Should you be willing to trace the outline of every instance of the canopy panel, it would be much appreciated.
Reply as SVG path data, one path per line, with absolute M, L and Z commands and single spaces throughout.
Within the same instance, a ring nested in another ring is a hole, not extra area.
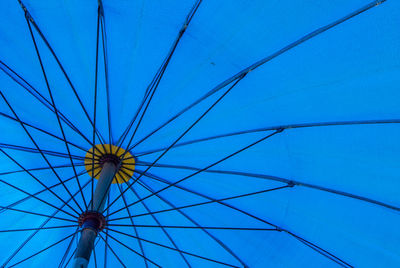
M 71 266 L 80 234 L 79 215 L 88 209 L 97 182 L 84 163 L 88 151 L 95 146 L 114 145 L 128 151 L 134 158 L 134 167 L 125 164 L 120 170 L 133 175 L 127 183 L 112 184 L 104 213 L 108 226 L 98 235 L 89 266 L 132 267 L 398 267 L 400 263 L 399 251 L 400 171 L 399 159 L 400 113 L 399 105 L 400 63 L 399 1 L 241 1 L 54 1 L 14 0 L 0 3 L 0 215 L 0 240 L 5 246 L 0 253 L 1 264 L 5 267 Z

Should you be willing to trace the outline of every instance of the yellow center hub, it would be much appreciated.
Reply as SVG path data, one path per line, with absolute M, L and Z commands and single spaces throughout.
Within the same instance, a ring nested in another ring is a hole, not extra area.
M 85 156 L 84 164 L 87 171 L 90 176 L 99 179 L 102 166 L 106 161 L 111 161 L 118 162 L 115 164 L 120 166 L 112 182 L 113 183 L 123 183 L 129 181 L 132 177 L 134 173 L 135 167 L 135 158 L 127 151 L 119 147 L 113 145 L 105 144 L 99 144 L 94 147 L 88 150 Z M 94 157 L 92 156 L 94 151 Z

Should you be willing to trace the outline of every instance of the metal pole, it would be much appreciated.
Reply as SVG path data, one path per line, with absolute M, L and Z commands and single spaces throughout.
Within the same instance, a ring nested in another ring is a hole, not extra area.
M 83 228 L 74 259 L 74 268 L 87 268 L 93 248 L 95 239 L 96 239 L 98 230 L 94 227 L 92 227 L 96 225 L 88 219 L 88 222 L 84 222 L 82 228 Z M 103 211 L 106 201 L 109 189 L 115 174 L 117 170 L 117 166 L 112 162 L 104 162 L 97 185 L 94 194 L 92 202 L 93 206 L 93 210 L 100 213 Z

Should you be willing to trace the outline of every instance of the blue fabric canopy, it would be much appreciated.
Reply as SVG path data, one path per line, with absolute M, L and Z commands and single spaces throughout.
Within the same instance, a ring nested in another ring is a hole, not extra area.
M 79 0 L 59 1 L 9 0 L 0 2 L 0 255 L 1 267 L 71 267 L 82 227 L 77 222 L 81 214 L 89 209 L 97 181 L 94 177 L 90 148 L 114 145 L 130 153 L 122 153 L 121 159 L 134 159 L 135 164 L 122 164 L 118 175 L 131 178 L 124 183 L 112 183 L 104 212 L 108 225 L 99 232 L 89 267 L 400 267 L 400 214 L 400 104 L 400 2 L 395 0 L 253 1 L 177 1 Z

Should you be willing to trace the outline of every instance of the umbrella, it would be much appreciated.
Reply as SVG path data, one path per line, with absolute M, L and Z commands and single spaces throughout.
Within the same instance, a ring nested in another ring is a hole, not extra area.
M 399 1 L 338 0 L 334 1 L 132 1 L 84 0 L 56 1 L 8 0 L 0 3 L 0 192 L 0 258 L 2 267 L 320 267 L 398 267 L 400 263 L 398 227 L 400 223 L 399 174 L 400 96 Z

